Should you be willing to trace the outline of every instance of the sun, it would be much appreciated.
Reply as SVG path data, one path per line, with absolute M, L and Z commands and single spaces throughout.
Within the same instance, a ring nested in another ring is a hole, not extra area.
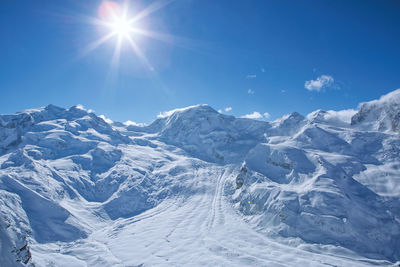
M 132 23 L 124 17 L 115 17 L 112 23 L 109 25 L 113 33 L 119 36 L 119 37 L 123 37 L 127 38 L 133 31 Z
M 151 32 L 145 30 L 140 28 L 139 20 L 147 16 L 169 2 L 160 1 L 159 3 L 164 3 L 163 5 L 151 6 L 132 17 L 130 16 L 129 11 L 128 1 L 124 2 L 124 4 L 120 4 L 112 1 L 103 1 L 99 7 L 98 18 L 92 18 L 91 20 L 94 25 L 106 30 L 106 34 L 88 46 L 83 53 L 85 54 L 95 49 L 104 43 L 115 39 L 115 46 L 113 55 L 111 61 L 111 69 L 118 69 L 123 43 L 127 43 L 138 57 L 144 66 L 150 71 L 154 71 L 154 69 L 140 48 L 135 37 L 139 34 L 144 35 L 151 36 Z
M 139 35 L 159 40 L 171 44 L 174 39 L 174 36 L 164 33 L 155 32 L 142 28 L 140 21 L 160 9 L 161 9 L 175 0 L 159 0 L 154 2 L 142 10 L 132 15 L 130 12 L 129 0 L 116 2 L 112 1 L 103 1 L 98 8 L 98 18 L 92 17 L 89 21 L 96 26 L 101 28 L 103 32 L 106 30 L 105 35 L 87 46 L 81 55 L 83 56 L 107 42 L 114 40 L 115 46 L 113 55 L 111 61 L 111 70 L 117 71 L 119 64 L 123 44 L 131 47 L 133 51 L 141 62 L 149 71 L 154 72 L 155 70 L 138 44 Z
M 128 39 L 134 30 L 132 26 L 133 20 L 127 18 L 128 8 L 127 6 L 121 7 L 118 3 L 109 1 L 105 1 L 100 5 L 99 10 L 99 16 L 102 21 L 102 24 L 111 30 L 111 35 L 113 36 L 115 35 L 120 38 L 123 37 Z

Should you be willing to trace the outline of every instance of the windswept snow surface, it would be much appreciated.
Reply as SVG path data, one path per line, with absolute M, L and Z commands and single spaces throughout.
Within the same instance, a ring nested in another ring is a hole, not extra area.
M 399 105 L 398 90 L 376 100 L 361 105 L 359 111 L 316 111 L 305 117 L 295 112 L 270 123 L 224 115 L 204 104 L 163 113 L 150 125 L 110 123 L 78 106 L 67 109 L 51 106 L 28 110 L 12 115 L 0 115 L 0 266 L 286 266 L 397 266 L 400 260 L 400 216 Z

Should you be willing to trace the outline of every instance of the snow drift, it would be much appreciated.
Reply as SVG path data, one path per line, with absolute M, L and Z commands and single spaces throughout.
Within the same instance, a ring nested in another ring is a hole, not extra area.
M 60 265 L 68 261 L 71 266 L 90 265 L 114 266 L 167 264 L 159 261 L 162 257 L 170 264 L 186 265 L 185 259 L 192 258 L 192 264 L 269 265 L 292 265 L 284 258 L 263 255 L 266 248 L 295 254 L 299 264 L 320 265 L 336 262 L 340 257 L 344 265 L 389 264 L 400 260 L 400 173 L 399 152 L 400 89 L 376 100 L 361 104 L 358 111 L 316 111 L 305 117 L 295 112 L 270 123 L 220 114 L 207 105 L 199 105 L 168 112 L 149 125 L 110 123 L 78 106 L 65 109 L 50 105 L 44 108 L 28 110 L 12 115 L 0 115 L 0 263 L 7 266 L 38 265 Z M 144 257 L 130 257 L 129 247 L 135 247 Z M 181 258 L 175 247 L 181 247 L 186 254 Z M 166 253 L 160 258 L 153 258 L 156 251 Z M 151 246 L 156 239 L 166 242 Z

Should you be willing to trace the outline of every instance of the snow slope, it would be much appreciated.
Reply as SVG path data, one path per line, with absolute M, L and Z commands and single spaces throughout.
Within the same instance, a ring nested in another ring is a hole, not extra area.
M 389 266 L 400 260 L 400 174 L 398 125 L 400 108 L 399 89 L 377 100 L 362 104 L 359 111 L 316 111 L 305 117 L 295 112 L 270 123 L 220 114 L 207 105 L 198 105 L 168 112 L 148 126 L 129 125 L 110 123 L 78 106 L 66 109 L 50 105 L 44 108 L 28 110 L 12 115 L 0 115 L 0 266 L 151 266 L 155 265 L 264 266 L 361 266 L 377 265 Z
M 370 130 L 387 131 L 391 131 L 400 132 L 400 88 L 388 94 L 383 96 L 379 100 L 375 100 L 361 104 L 358 113 L 353 116 L 351 120 L 352 125 L 360 126 L 361 129 Z

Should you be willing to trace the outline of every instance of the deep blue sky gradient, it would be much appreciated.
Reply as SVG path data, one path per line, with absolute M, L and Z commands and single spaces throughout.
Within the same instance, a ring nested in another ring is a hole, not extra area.
M 239 116 L 257 111 L 261 113 L 269 112 L 272 119 L 294 111 L 306 114 L 316 109 L 337 110 L 357 107 L 358 102 L 371 100 L 400 87 L 400 1 L 376 0 L 323 0 L 317 1 L 299 0 L 177 0 L 140 21 L 140 27 L 176 36 L 173 45 L 142 36 L 133 36 L 155 68 L 154 72 L 147 70 L 127 44 L 123 44 L 122 59 L 117 76 L 110 76 L 110 63 L 115 43 L 114 38 L 85 56 L 80 56 L 87 45 L 105 34 L 105 30 L 89 23 L 89 17 L 95 17 L 101 1 L 95 0 L 76 1 L 70 0 L 2 0 L 0 10 L 0 113 L 13 113 L 23 109 L 44 106 L 51 103 L 65 108 L 79 103 L 114 120 L 123 121 L 151 122 L 159 112 L 188 105 L 207 103 L 216 109 L 233 108 L 228 114 Z M 318 92 L 309 92 L 304 87 L 305 81 L 315 79 L 322 74 L 331 75 L 335 80 L 335 85 Z M 154 2 L 149 0 L 130 1 L 132 15 Z M 246 75 L 256 75 L 255 79 L 248 79 Z M 247 94 L 250 88 L 255 94 Z

